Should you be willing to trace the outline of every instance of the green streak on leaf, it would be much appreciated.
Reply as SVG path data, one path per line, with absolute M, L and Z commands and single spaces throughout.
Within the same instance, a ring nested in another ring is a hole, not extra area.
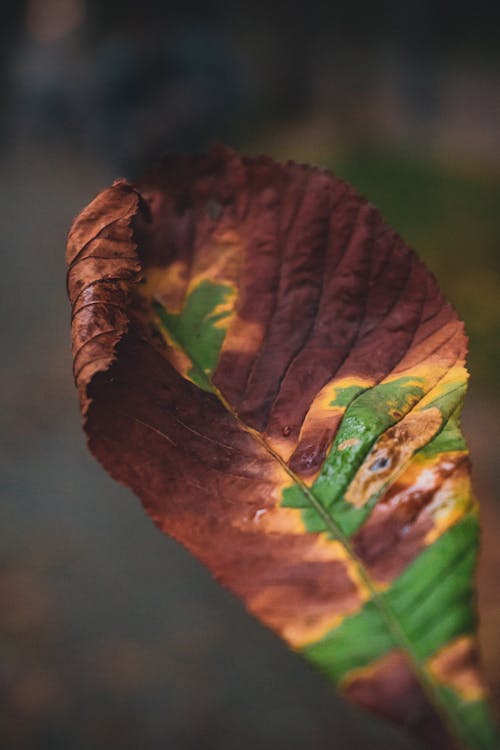
M 233 292 L 232 286 L 215 283 L 209 280 L 204 280 L 187 296 L 181 313 L 172 313 L 168 311 L 159 303 L 154 303 L 155 309 L 160 318 L 162 324 L 174 340 L 187 354 L 193 363 L 193 367 L 188 374 L 190 379 L 203 390 L 212 392 L 210 379 L 217 365 L 220 350 L 224 340 L 226 332 L 226 328 L 216 325 L 232 313 L 228 310 L 216 312 L 218 306 L 226 303 Z
M 310 490 L 346 536 L 350 537 L 360 528 L 385 490 L 386 484 L 359 509 L 344 500 L 344 495 L 358 470 L 379 437 L 403 416 L 416 406 L 425 393 L 423 385 L 419 385 L 419 379 L 406 376 L 393 381 L 364 390 L 347 409 L 329 454 L 323 465 L 320 475 Z M 455 445 L 465 445 L 457 425 L 466 387 L 466 383 L 452 386 L 442 394 L 427 404 L 425 408 L 438 408 L 441 413 L 444 427 L 429 445 L 433 443 L 445 428 L 452 415 L 455 414 L 455 426 L 451 426 L 447 435 L 448 442 L 452 438 Z M 297 494 L 288 488 L 283 494 L 283 505 L 302 509 L 303 521 L 308 531 L 314 532 L 327 530 L 314 509 L 301 505 Z M 445 445 L 443 441 L 436 443 L 440 451 L 439 445 Z M 414 455 L 423 453 L 423 448 Z
M 420 555 L 396 580 L 383 596 L 394 615 L 399 621 L 409 641 L 418 660 L 427 658 L 455 638 L 472 631 L 475 624 L 475 615 L 473 605 L 473 575 L 478 545 L 479 530 L 477 517 L 474 511 L 454 525 Z
M 319 641 L 302 649 L 303 655 L 331 679 L 338 682 L 351 671 L 370 664 L 398 645 L 389 632 L 386 623 L 374 601 L 370 599 L 360 612 L 346 619 L 336 628 L 331 631 Z
M 313 494 L 328 511 L 343 533 L 349 536 L 362 524 L 373 506 L 375 498 L 362 508 L 356 508 L 342 499 L 354 475 L 378 437 L 418 403 L 424 394 L 423 379 L 405 376 L 388 383 L 384 383 L 363 391 L 351 403 L 347 409 L 331 449 L 323 465 L 320 475 L 311 488 Z M 305 511 L 303 519 L 307 529 L 312 531 L 312 516 L 311 512 Z M 285 497 L 285 504 L 289 503 L 291 498 Z M 350 444 L 344 447 L 347 440 Z
M 462 383 L 452 385 L 442 394 L 435 399 L 429 402 L 424 408 L 427 409 L 435 407 L 440 410 L 445 422 L 457 408 L 457 403 L 462 406 L 467 387 L 467 382 L 460 382 Z
M 331 401 L 329 405 L 339 407 L 347 407 L 353 400 L 357 396 L 367 388 L 357 385 L 353 385 L 342 388 L 337 388 L 335 398 Z
M 419 662 L 427 658 L 458 636 L 472 632 L 475 622 L 472 591 L 473 572 L 478 542 L 478 523 L 475 515 L 470 514 L 446 532 L 431 546 L 424 551 L 393 583 L 389 589 L 380 595 L 381 600 L 393 618 L 397 620 L 407 639 L 413 659 Z M 398 646 L 388 629 L 386 620 L 375 601 L 371 598 L 358 613 L 347 618 L 318 642 L 303 649 L 304 655 L 317 666 L 337 680 L 342 679 L 349 671 L 371 664 L 392 648 Z
M 443 704 L 447 706 L 450 716 L 459 716 L 461 721 L 461 738 L 468 746 L 473 747 L 477 750 L 496 750 L 500 745 L 500 738 L 497 733 L 493 717 L 486 700 L 468 701 L 464 700 L 453 690 L 447 687 L 438 686 L 436 690 L 439 694 Z

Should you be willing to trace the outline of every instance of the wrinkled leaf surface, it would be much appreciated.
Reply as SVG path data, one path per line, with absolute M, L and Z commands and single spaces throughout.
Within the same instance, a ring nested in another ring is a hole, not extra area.
M 120 180 L 99 195 L 73 223 L 68 242 L 68 287 L 71 300 L 74 367 L 90 449 L 112 476 L 134 489 L 159 528 L 185 545 L 250 611 L 335 682 L 340 692 L 359 705 L 404 725 L 433 747 L 497 748 L 497 740 L 478 667 L 473 579 L 478 540 L 478 509 L 470 488 L 468 452 L 460 430 L 460 414 L 467 381 L 465 330 L 428 271 L 364 198 L 328 172 L 295 164 L 280 165 L 267 158 L 242 158 L 220 147 L 200 157 L 170 157 L 136 186 Z

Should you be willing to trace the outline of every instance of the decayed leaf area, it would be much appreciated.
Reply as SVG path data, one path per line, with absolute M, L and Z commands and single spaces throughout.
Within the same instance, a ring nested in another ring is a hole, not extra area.
M 465 333 L 452 307 L 444 300 L 434 278 L 368 202 L 329 172 L 289 162 L 282 166 L 265 157 L 243 158 L 219 146 L 204 156 L 169 156 L 137 185 L 119 181 L 99 195 L 72 224 L 68 245 L 74 367 L 90 449 L 112 476 L 134 489 L 158 527 L 182 543 L 265 624 L 336 682 L 341 693 L 366 708 L 404 725 L 433 747 L 497 748 L 497 740 L 478 667 L 473 579 L 478 542 L 478 508 L 471 493 L 468 452 L 460 430 L 460 414 L 467 381 Z

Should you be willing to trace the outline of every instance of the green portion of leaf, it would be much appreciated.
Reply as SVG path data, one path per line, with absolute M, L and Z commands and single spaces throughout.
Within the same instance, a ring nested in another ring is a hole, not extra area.
M 424 388 L 417 385 L 418 379 L 406 377 L 362 391 L 361 395 L 352 401 L 345 414 L 339 430 L 318 478 L 310 490 L 346 536 L 352 536 L 363 523 L 384 491 L 387 485 L 371 496 L 362 508 L 357 508 L 344 500 L 344 495 L 358 470 L 379 437 L 417 404 L 425 393 Z M 447 442 L 452 438 L 455 445 L 464 445 L 459 426 L 459 416 L 466 389 L 466 383 L 451 387 L 438 397 L 428 403 L 425 408 L 439 408 L 444 426 L 456 411 L 455 423 L 447 433 Z M 283 506 L 303 509 L 303 519 L 308 531 L 326 531 L 325 525 L 318 516 L 317 512 L 296 493 L 292 487 L 284 492 Z M 432 455 L 421 449 L 415 454 Z M 343 447 L 347 440 L 351 444 Z
M 217 313 L 218 306 L 226 303 L 233 290 L 229 285 L 217 284 L 209 280 L 204 280 L 190 292 L 186 299 L 181 313 L 177 314 L 169 312 L 160 303 L 155 303 L 155 309 L 163 325 L 177 344 L 188 354 L 194 365 L 188 374 L 192 381 L 204 390 L 211 391 L 210 378 L 217 364 L 219 354 L 226 332 L 225 328 L 216 325 L 231 314 L 227 309 Z
M 440 698 L 442 705 L 446 706 L 448 715 L 460 717 L 460 736 L 467 746 L 473 747 L 477 750 L 494 750 L 499 747 L 500 739 L 496 731 L 490 709 L 485 700 L 469 701 L 464 700 L 452 689 L 445 687 L 437 686 L 436 691 Z
M 418 378 L 402 377 L 388 383 L 379 385 L 365 391 L 355 399 L 347 409 L 329 454 L 326 459 L 312 490 L 315 496 L 328 511 L 345 534 L 349 536 L 361 525 L 372 507 L 371 503 L 359 509 L 343 501 L 343 496 L 356 472 L 379 436 L 394 424 L 416 404 L 424 394 L 423 380 L 418 384 Z
M 367 389 L 360 386 L 355 385 L 337 389 L 335 398 L 330 402 L 330 406 L 347 407 L 353 400 L 356 397 Z
M 369 514 L 380 493 L 370 499 L 362 509 L 344 501 L 343 497 L 358 469 L 378 438 L 414 406 L 418 403 L 425 393 L 423 379 L 404 376 L 389 383 L 381 384 L 368 389 L 360 389 L 361 393 L 352 400 L 346 411 L 330 451 L 323 465 L 320 475 L 310 490 L 346 536 L 351 536 L 362 524 Z M 283 504 L 287 507 L 303 508 L 303 521 L 309 531 L 324 531 L 326 527 L 310 504 L 303 506 L 300 498 L 293 489 L 287 489 L 284 494 Z
M 477 548 L 478 524 L 475 515 L 469 515 L 444 534 L 412 563 L 387 591 L 368 601 L 360 612 L 344 620 L 341 625 L 328 633 L 318 642 L 305 648 L 303 652 L 308 659 L 337 680 L 341 679 L 350 671 L 374 662 L 392 648 L 404 646 L 416 662 L 426 659 L 455 637 L 472 631 L 474 626 L 474 611 L 472 605 L 472 576 Z M 391 622 L 397 625 L 397 630 L 391 629 Z
M 381 597 L 399 623 L 414 656 L 418 660 L 426 659 L 452 640 L 460 635 L 472 632 L 475 624 L 475 615 L 473 605 L 473 573 L 478 544 L 479 527 L 475 513 L 467 516 L 446 532 L 415 560 Z
M 398 647 L 398 642 L 393 636 L 380 610 L 379 603 L 372 599 L 367 602 L 359 613 L 347 618 L 337 627 L 333 629 L 319 641 L 302 649 L 303 655 L 331 679 L 338 683 L 353 670 L 367 666 L 375 661 L 386 653 Z
M 435 407 L 439 409 L 445 422 L 457 408 L 457 404 L 461 406 L 463 402 L 467 388 L 467 382 L 453 385 L 437 398 L 431 401 L 423 408 L 428 409 Z

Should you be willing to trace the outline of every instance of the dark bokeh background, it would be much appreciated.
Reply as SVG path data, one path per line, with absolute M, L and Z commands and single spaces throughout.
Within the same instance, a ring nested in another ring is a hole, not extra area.
M 471 338 L 471 383 L 464 423 L 475 461 L 475 485 L 484 509 L 484 550 L 479 577 L 482 647 L 497 706 L 500 698 L 500 545 L 500 505 L 494 494 L 499 476 L 500 403 L 498 399 L 500 254 L 500 6 L 480 0 L 463 10 L 456 2 L 269 3 L 260 10 L 254 3 L 184 2 L 177 5 L 149 0 L 34 0 L 3 3 L 0 30 L 0 186 L 2 237 L 0 304 L 2 326 L 0 562 L 0 748 L 22 750 L 194 750 L 352 750 L 366 745 L 377 750 L 411 750 L 414 742 L 338 701 L 327 683 L 248 616 L 238 602 L 215 585 L 205 570 L 153 527 L 130 492 L 114 483 L 87 454 L 71 374 L 68 303 L 65 296 L 63 255 L 66 231 L 74 214 L 114 177 L 136 175 L 150 158 L 170 149 L 200 149 L 215 139 L 244 150 L 327 165 L 354 183 L 423 256 L 466 321 Z

